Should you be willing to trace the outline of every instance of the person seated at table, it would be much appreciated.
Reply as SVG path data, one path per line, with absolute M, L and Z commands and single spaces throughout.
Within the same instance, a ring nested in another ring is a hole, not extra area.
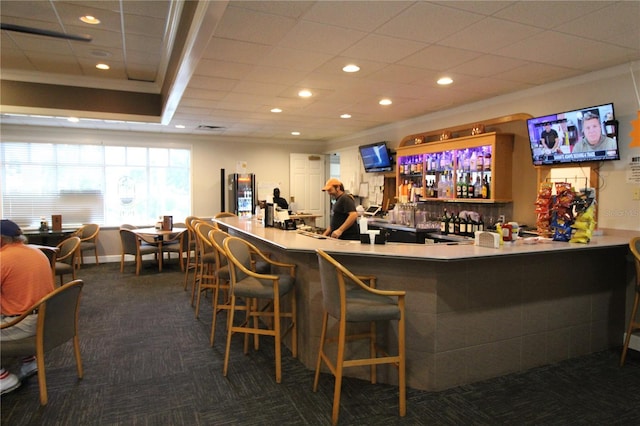
M 39 249 L 26 244 L 26 238 L 17 224 L 9 220 L 0 220 L 0 321 L 4 324 L 23 314 L 27 309 L 54 290 L 54 282 L 50 263 L 46 255 Z M 12 391 L 19 387 L 22 379 L 37 373 L 36 355 L 24 358 L 17 375 L 10 372 L 4 368 L 0 366 L 0 394 L 4 394 Z M 38 312 L 33 312 L 18 324 L 0 330 L 0 342 L 22 339 L 36 334 Z
M 280 192 L 279 188 L 274 188 L 273 193 L 273 201 L 274 205 L 277 205 L 280 209 L 284 210 L 288 210 L 288 203 L 285 199 L 280 196 Z

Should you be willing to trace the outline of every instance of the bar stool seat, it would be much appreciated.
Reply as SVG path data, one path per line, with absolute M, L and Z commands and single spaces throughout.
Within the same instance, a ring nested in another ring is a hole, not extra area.
M 231 275 L 231 297 L 223 375 L 227 377 L 230 353 L 231 338 L 234 333 L 245 333 L 244 354 L 248 354 L 249 340 L 249 334 L 254 335 L 254 348 L 258 350 L 258 337 L 262 335 L 273 336 L 275 341 L 276 382 L 281 383 L 281 341 L 287 334 L 291 333 L 291 349 L 293 357 L 297 357 L 297 341 L 295 275 L 296 265 L 276 261 L 268 258 L 253 245 L 237 237 L 227 237 L 223 244 L 228 258 Z M 288 272 L 284 274 L 260 274 L 253 270 L 252 255 L 256 255 L 273 268 L 283 268 Z M 235 313 L 237 309 L 238 298 L 245 298 L 245 306 L 241 308 L 247 313 L 244 321 L 239 325 L 234 325 Z M 283 332 L 281 323 L 281 319 L 289 319 L 289 325 Z M 283 298 L 288 295 L 290 309 L 286 311 Z M 259 310 L 258 300 L 267 301 Z
M 321 249 L 317 249 L 322 292 L 323 312 L 322 327 L 313 388 L 313 392 L 317 391 L 321 368 L 323 361 L 335 378 L 332 417 L 332 424 L 336 425 L 339 417 L 341 386 L 344 367 L 370 366 L 370 383 L 376 383 L 376 367 L 380 364 L 390 364 L 398 368 L 399 406 L 399 416 L 406 416 L 405 340 L 405 291 L 375 290 L 376 276 L 359 276 L 355 275 Z M 397 338 L 397 355 L 390 355 L 376 344 L 376 321 L 398 321 Z M 368 358 L 345 359 L 345 343 L 360 339 L 369 339 L 370 354 Z M 347 332 L 347 323 L 370 323 L 368 332 Z M 338 322 L 338 337 L 327 337 L 329 316 Z M 326 343 L 337 343 L 337 352 L 335 361 L 331 360 L 325 351 Z M 363 281 L 368 281 L 368 285 Z

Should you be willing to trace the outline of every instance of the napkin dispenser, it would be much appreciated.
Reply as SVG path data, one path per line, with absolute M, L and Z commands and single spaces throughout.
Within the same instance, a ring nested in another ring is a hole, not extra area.
M 263 220 L 263 225 L 266 227 L 274 227 L 274 214 L 275 212 L 273 203 L 266 203 L 264 211 Z
M 475 234 L 475 245 L 478 246 L 488 248 L 494 248 L 496 249 L 500 247 L 500 243 L 501 235 L 497 233 L 485 231 L 477 231 Z

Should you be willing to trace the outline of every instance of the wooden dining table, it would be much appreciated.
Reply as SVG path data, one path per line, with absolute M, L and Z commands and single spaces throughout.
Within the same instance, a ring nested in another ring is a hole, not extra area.
M 131 231 L 139 236 L 143 240 L 148 243 L 157 245 L 159 253 L 158 262 L 159 271 L 161 272 L 163 265 L 163 250 L 162 252 L 163 243 L 169 242 L 174 240 L 183 232 L 187 230 L 187 228 L 181 228 L 175 227 L 171 230 L 162 230 L 161 228 L 150 227 L 146 228 L 142 228 L 132 229 Z

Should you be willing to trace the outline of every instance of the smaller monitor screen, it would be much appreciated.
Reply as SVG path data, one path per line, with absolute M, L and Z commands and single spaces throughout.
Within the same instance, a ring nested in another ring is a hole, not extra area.
M 593 161 L 620 160 L 613 104 L 609 103 L 565 112 L 532 118 L 527 120 L 529 138 L 533 164 L 537 166 L 570 163 L 579 163 Z
M 365 172 L 384 172 L 392 170 L 392 162 L 387 147 L 386 142 L 380 142 L 372 144 L 366 145 L 359 147 L 360 154 Z

